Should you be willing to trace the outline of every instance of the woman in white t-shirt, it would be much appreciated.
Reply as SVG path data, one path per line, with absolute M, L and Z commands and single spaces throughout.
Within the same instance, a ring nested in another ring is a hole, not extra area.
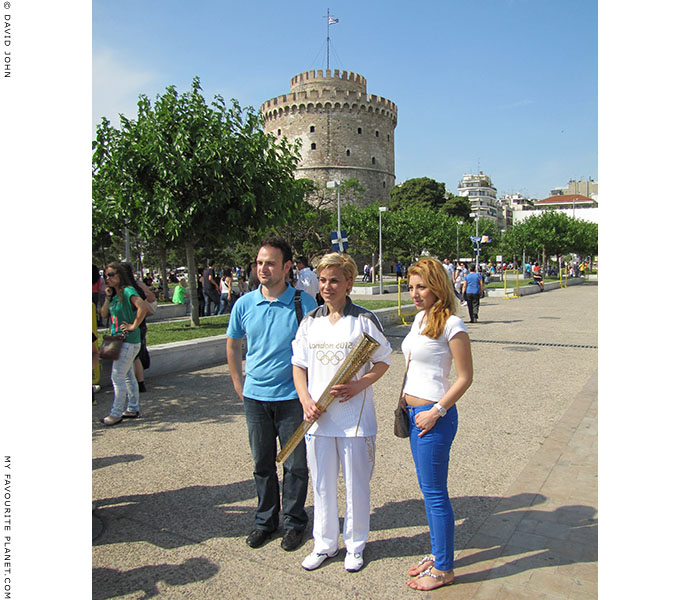
M 313 532 L 314 548 L 301 564 L 307 570 L 317 569 L 327 558 L 333 557 L 338 553 L 339 520 L 337 496 L 338 476 L 341 465 L 346 489 L 346 504 L 344 516 L 343 537 L 347 552 L 344 565 L 347 571 L 358 571 L 363 565 L 363 552 L 369 532 L 370 506 L 370 480 L 373 473 L 377 425 L 371 385 L 385 373 L 390 363 L 391 348 L 383 333 L 379 320 L 372 312 L 352 303 L 349 295 L 357 274 L 356 264 L 349 256 L 332 253 L 324 256 L 317 267 L 319 291 L 326 304 L 304 315 L 293 343 L 293 379 L 306 419 L 314 423 L 306 437 L 307 459 L 311 475 L 314 500 Z M 332 391 L 336 399 L 322 413 L 315 404 L 363 332 L 371 336 L 380 343 L 370 360 L 349 383 L 333 386 Z
M 412 578 L 407 583 L 412 588 L 425 591 L 454 583 L 454 517 L 447 486 L 450 449 L 458 428 L 458 414 L 455 404 L 472 383 L 473 372 L 470 342 L 464 322 L 456 315 L 457 301 L 445 269 L 439 261 L 425 257 L 409 268 L 408 277 L 410 295 L 418 311 L 410 331 L 402 343 L 402 350 L 409 364 L 403 392 L 403 401 L 408 408 L 410 421 L 410 444 L 420 487 L 423 494 L 430 532 L 432 552 L 407 571 Z M 451 364 L 456 366 L 457 380 L 451 385 L 449 379 Z

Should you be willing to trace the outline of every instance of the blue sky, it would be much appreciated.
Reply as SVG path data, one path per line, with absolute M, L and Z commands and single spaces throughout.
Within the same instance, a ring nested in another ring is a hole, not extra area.
M 407 1 L 340 1 L 283 3 L 270 0 L 261 3 L 209 0 L 192 4 L 176 0 L 94 1 L 92 6 L 93 128 L 103 115 L 118 124 L 117 113 L 135 116 L 138 93 L 154 97 L 171 84 L 184 91 L 198 74 L 208 100 L 216 93 L 257 109 L 266 100 L 289 91 L 290 77 L 304 71 L 326 67 L 326 10 L 340 22 L 331 27 L 331 67 L 356 72 L 367 78 L 368 92 L 388 98 L 399 106 L 396 133 L 396 182 L 425 175 L 442 182 L 454 193 L 463 174 L 482 170 L 491 177 L 500 194 L 515 192 L 538 198 L 546 197 L 551 189 L 567 185 L 568 179 L 598 178 L 597 123 L 597 3 L 592 0 L 434 0 L 423 5 Z

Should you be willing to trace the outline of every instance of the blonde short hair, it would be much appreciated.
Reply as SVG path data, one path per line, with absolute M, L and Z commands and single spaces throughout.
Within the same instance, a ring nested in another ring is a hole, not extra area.
M 340 254 L 336 252 L 332 252 L 323 256 L 320 260 L 316 268 L 316 273 L 320 276 L 322 270 L 327 267 L 338 267 L 342 269 L 344 274 L 347 279 L 351 279 L 353 284 L 358 274 L 358 270 L 355 262 L 348 254 Z

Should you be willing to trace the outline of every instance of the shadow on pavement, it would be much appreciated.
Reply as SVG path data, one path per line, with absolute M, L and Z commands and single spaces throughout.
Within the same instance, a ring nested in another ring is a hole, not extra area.
M 117 570 L 105 568 L 97 568 L 92 570 L 92 600 L 102 600 L 141 592 L 145 594 L 139 598 L 152 598 L 160 594 L 158 587 L 158 582 L 164 582 L 168 585 L 179 586 L 210 579 L 220 571 L 219 566 L 204 558 L 193 558 L 185 560 L 182 564 L 167 564 L 151 565 L 122 572 Z
M 96 470 L 102 468 L 114 465 L 115 464 L 132 462 L 144 459 L 144 455 L 134 454 L 125 454 L 125 455 L 97 458 L 92 458 L 92 470 Z
M 485 549 L 463 557 L 455 563 L 455 569 L 463 569 L 482 562 L 501 559 L 498 566 L 456 576 L 455 583 L 467 583 L 500 578 L 535 569 L 587 562 L 596 562 L 598 558 L 598 521 L 595 517 L 596 509 L 581 505 L 571 505 L 558 508 L 552 511 L 527 510 L 509 513 L 510 518 L 520 518 L 522 527 L 513 534 L 507 544 L 486 545 Z M 488 519 L 501 519 L 501 514 L 495 514 Z
M 537 510 L 534 505 L 543 503 L 548 499 L 541 494 L 524 493 L 505 498 L 484 496 L 451 498 L 455 519 L 455 550 L 467 547 L 479 547 L 479 551 L 456 560 L 454 569 L 466 571 L 472 565 L 501 558 L 501 566 L 494 568 L 482 568 L 477 571 L 456 576 L 455 583 L 466 583 L 504 577 L 520 572 L 538 568 L 597 561 L 598 524 L 595 508 L 581 505 L 565 506 L 549 511 Z M 371 531 L 426 525 L 426 515 L 422 499 L 390 503 L 376 509 L 372 515 Z M 368 561 L 392 557 L 420 557 L 430 552 L 429 531 L 409 537 L 401 536 L 367 542 Z M 492 534 L 474 536 L 480 530 Z
M 220 486 L 195 486 L 174 490 L 149 494 L 137 494 L 96 500 L 96 514 L 105 524 L 105 532 L 94 541 L 94 545 L 102 545 L 145 541 L 162 548 L 169 549 L 196 544 L 212 538 L 246 536 L 252 527 L 256 506 L 255 482 L 251 479 Z M 233 505 L 239 502 L 246 502 L 238 506 Z
M 153 383 L 147 382 L 147 392 L 140 394 L 140 404 L 141 418 L 126 420 L 116 426 L 120 428 L 133 427 L 160 432 L 176 430 L 176 423 L 192 423 L 203 422 L 224 424 L 233 422 L 238 418 L 244 418 L 244 409 L 243 404 L 235 392 L 229 375 L 225 373 L 212 373 L 195 371 L 158 377 L 154 379 Z M 97 422 L 99 417 L 107 415 L 113 402 L 112 388 L 98 394 L 98 405 L 93 409 L 94 421 L 94 434 L 100 436 L 106 428 Z

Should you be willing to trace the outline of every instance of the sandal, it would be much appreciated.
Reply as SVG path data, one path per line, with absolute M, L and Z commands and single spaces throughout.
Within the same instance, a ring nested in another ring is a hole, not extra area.
M 127 410 L 123 412 L 122 417 L 125 418 L 139 418 L 140 415 L 139 411 L 133 411 Z
M 425 555 L 420 561 L 411 567 L 408 571 L 408 576 L 415 577 L 421 573 L 426 569 L 434 565 L 435 557 L 431 555 Z M 428 563 L 432 563 L 426 566 L 422 566 Z
M 451 579 L 446 581 L 445 577 L 450 573 L 450 571 L 440 572 L 441 574 L 436 574 L 431 571 L 432 567 L 431 566 L 414 578 L 408 581 L 407 585 L 413 589 L 421 591 L 430 591 L 444 586 L 454 584 L 454 577 Z M 430 586 L 432 587 L 418 587 L 415 585 L 411 585 L 418 579 L 420 579 L 424 577 L 431 577 L 434 581 L 440 583 Z

